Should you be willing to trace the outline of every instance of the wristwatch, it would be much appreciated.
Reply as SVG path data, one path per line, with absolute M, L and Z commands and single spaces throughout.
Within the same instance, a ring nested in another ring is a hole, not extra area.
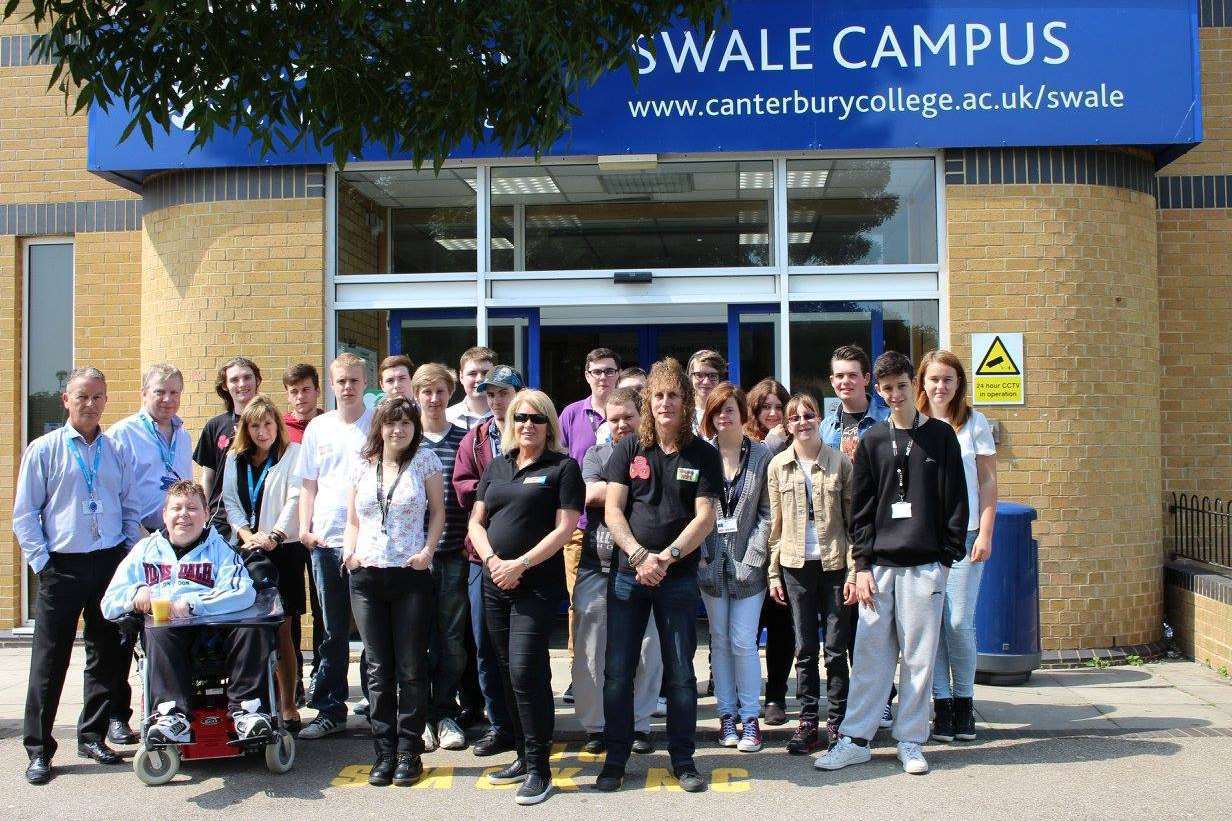
M 673 562 L 679 561 L 682 555 L 681 551 L 677 546 L 673 546 L 669 549 L 669 553 Z

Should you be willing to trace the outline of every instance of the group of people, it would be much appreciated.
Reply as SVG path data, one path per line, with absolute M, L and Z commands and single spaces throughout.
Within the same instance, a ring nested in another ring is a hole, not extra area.
M 467 747 L 466 728 L 488 725 L 473 754 L 517 753 L 508 765 L 486 776 L 493 784 L 518 784 L 516 802 L 534 805 L 549 796 L 555 711 L 548 646 L 561 602 L 568 598 L 572 681 L 566 694 L 587 734 L 586 751 L 607 754 L 595 788 L 619 790 L 630 754 L 654 751 L 649 719 L 664 712 L 672 770 L 686 792 L 707 788 L 695 764 L 698 694 L 694 666 L 699 601 L 708 615 L 711 681 L 724 745 L 753 753 L 764 748 L 760 724 L 786 724 L 786 673 L 795 659 L 799 715 L 786 749 L 829 771 L 868 760 L 876 728 L 890 725 L 906 772 L 927 772 L 921 743 L 973 738 L 974 606 L 995 520 L 996 461 L 989 421 L 967 404 L 964 365 L 950 351 L 931 351 L 917 365 L 891 351 L 872 362 L 860 347 L 844 345 L 831 356 L 832 408 L 767 378 L 746 391 L 727 381 L 726 362 L 713 350 L 623 371 L 617 353 L 600 347 L 585 357 L 587 396 L 561 410 L 486 347 L 466 350 L 457 369 L 391 355 L 378 366 L 382 399 L 368 406 L 365 361 L 344 352 L 328 368 L 337 409 L 323 412 L 318 371 L 305 363 L 285 371 L 286 412 L 262 392 L 260 367 L 243 356 L 222 363 L 214 386 L 226 409 L 204 425 L 194 450 L 177 414 L 185 383 L 175 367 L 155 364 L 143 376 L 140 411 L 102 432 L 107 380 L 94 367 L 72 370 L 64 390 L 66 425 L 32 442 L 22 458 L 13 527 L 39 584 L 24 735 L 32 784 L 49 781 L 56 744 L 51 731 L 79 617 L 85 617 L 85 703 L 77 728 L 79 754 L 107 764 L 121 760 L 106 743 L 133 743 L 128 678 L 131 656 L 114 621 L 169 597 L 174 619 L 248 608 L 262 583 L 276 584 L 287 616 L 278 632 L 277 705 L 270 704 L 261 683 L 270 649 L 259 630 L 226 632 L 230 711 L 241 739 L 269 732 L 273 719 L 313 741 L 346 729 L 351 619 L 361 636 L 360 683 L 376 749 L 370 783 L 410 785 L 422 775 L 424 752 Z M 145 631 L 151 715 L 143 720 L 147 741 L 191 741 L 192 627 Z M 314 618 L 312 665 L 304 677 L 298 624 L 310 608 Z M 765 699 L 758 645 L 767 631 Z M 316 712 L 306 724 L 298 713 L 303 703 Z M 448 405 L 460 378 L 465 398 Z

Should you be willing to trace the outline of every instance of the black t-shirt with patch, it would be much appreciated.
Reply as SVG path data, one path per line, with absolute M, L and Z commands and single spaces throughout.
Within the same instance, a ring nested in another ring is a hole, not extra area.
M 516 467 L 517 450 L 494 458 L 485 471 L 476 492 L 476 500 L 484 503 L 488 521 L 487 532 L 490 544 L 498 557 L 505 560 L 518 558 L 527 553 L 555 528 L 557 511 L 561 508 L 580 512 L 584 509 L 585 489 L 578 464 L 566 454 L 546 450 L 538 460 L 520 469 Z M 558 551 L 551 559 L 527 570 L 521 577 L 520 588 L 564 588 L 564 567 L 562 554 Z
M 649 551 L 658 552 L 670 545 L 695 517 L 696 497 L 720 498 L 723 480 L 721 457 L 713 446 L 696 437 L 675 453 L 665 453 L 658 445 L 644 449 L 637 436 L 628 436 L 615 446 L 604 473 L 605 481 L 629 487 L 624 512 L 634 539 Z M 699 560 L 700 550 L 695 550 L 669 568 L 669 574 L 694 573 Z M 620 569 L 628 570 L 627 554 L 618 549 Z
M 224 538 L 228 538 L 230 532 L 221 498 L 227 453 L 235 436 L 239 416 L 230 412 L 225 412 L 210 419 L 203 427 L 193 455 L 194 461 L 203 468 L 214 471 L 214 481 L 209 493 L 208 504 L 211 514 L 211 522 Z

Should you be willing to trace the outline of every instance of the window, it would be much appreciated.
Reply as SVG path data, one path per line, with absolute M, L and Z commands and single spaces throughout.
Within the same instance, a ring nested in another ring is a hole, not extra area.
M 476 169 L 442 169 L 438 177 L 429 170 L 349 171 L 338 175 L 337 199 L 338 274 L 474 272 L 477 268 Z
M 559 165 L 492 169 L 492 271 L 536 270 L 592 270 L 640 268 L 755 267 L 771 265 L 771 216 L 772 164 L 766 161 L 664 163 L 645 171 L 607 171 L 596 165 Z
M 61 426 L 67 417 L 60 398 L 73 365 L 73 280 L 74 247 L 71 241 L 31 242 L 26 249 L 25 358 L 25 444 Z M 26 620 L 32 620 L 38 592 L 37 577 L 27 567 Z
M 930 158 L 888 158 L 880 159 L 843 159 L 787 161 L 789 264 L 801 266 L 936 264 L 938 260 L 935 161 Z

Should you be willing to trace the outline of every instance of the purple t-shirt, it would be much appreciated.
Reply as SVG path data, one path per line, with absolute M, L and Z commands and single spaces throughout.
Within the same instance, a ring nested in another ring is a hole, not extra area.
M 565 407 L 559 418 L 562 437 L 568 453 L 580 466 L 584 460 L 586 451 L 596 443 L 596 432 L 605 420 L 602 414 L 592 408 L 590 397 L 586 397 Z M 578 523 L 578 529 L 584 531 L 586 527 L 586 515 L 583 511 Z

